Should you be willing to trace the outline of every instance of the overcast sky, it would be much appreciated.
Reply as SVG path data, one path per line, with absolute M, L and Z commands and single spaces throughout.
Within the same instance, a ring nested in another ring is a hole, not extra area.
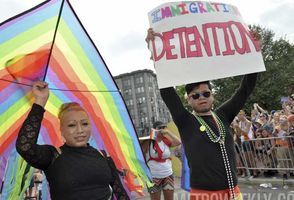
M 115 0 L 113 1 L 109 0 L 105 1 L 97 0 L 70 0 L 71 4 L 99 50 L 113 76 L 141 69 L 153 69 L 153 63 L 149 60 L 150 53 L 146 46 L 144 39 L 146 35 L 146 31 L 149 26 L 147 13 L 160 4 L 171 1 L 155 0 Z M 231 4 L 237 6 L 244 20 L 248 24 L 257 24 L 271 29 L 275 32 L 277 36 L 281 36 L 285 37 L 292 42 L 294 42 L 294 0 L 215 0 L 215 2 L 221 2 Z M 1 4 L 0 11 L 0 20 L 1 22 L 42 2 L 42 0 L 0 0 Z

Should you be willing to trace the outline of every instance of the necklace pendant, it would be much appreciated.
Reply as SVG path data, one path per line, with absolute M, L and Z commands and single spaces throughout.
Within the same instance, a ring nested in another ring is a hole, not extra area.
M 201 132 L 204 132 L 206 129 L 207 128 L 203 125 L 201 125 L 199 129 L 200 129 Z

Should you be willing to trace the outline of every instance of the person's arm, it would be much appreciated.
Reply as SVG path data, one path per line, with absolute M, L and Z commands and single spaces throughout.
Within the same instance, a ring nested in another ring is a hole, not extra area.
M 33 93 L 35 96 L 35 101 L 30 112 L 21 127 L 16 141 L 16 149 L 19 154 L 32 166 L 36 168 L 44 170 L 48 168 L 52 161 L 58 154 L 54 147 L 49 145 L 37 145 L 37 141 L 43 117 L 45 111 L 43 107 L 44 107 L 48 98 L 49 92 L 47 86 L 39 82 L 34 84 L 33 89 Z M 36 90 L 41 90 L 37 92 Z
M 145 140 L 147 141 L 143 141 L 141 146 L 142 150 L 142 152 L 144 153 L 144 157 L 145 156 L 148 150 L 150 144 L 150 140 Z
M 112 174 L 113 178 L 112 182 L 110 184 L 112 188 L 114 194 L 117 200 L 128 200 L 130 199 L 121 182 L 121 179 L 119 175 L 121 172 L 118 171 L 116 167 L 114 162 L 111 157 L 107 157 L 106 159 L 107 159 L 109 166 L 111 169 Z
M 239 136 L 239 137 L 243 135 L 243 133 L 241 129 L 237 124 L 235 127 L 234 125 L 234 130 L 237 136 Z
M 175 122 L 183 116 L 183 114 L 187 114 L 188 112 L 184 107 L 181 101 L 174 88 L 173 87 L 170 87 L 166 88 L 160 89 L 160 93 L 162 98 L 169 110 Z
M 241 130 L 239 126 L 239 120 L 237 116 L 236 116 L 231 124 L 231 128 L 233 129 L 234 134 L 238 137 L 242 136 L 241 135 L 240 129 Z
M 254 105 L 256 109 L 257 109 L 259 113 L 267 113 L 267 111 L 266 111 L 262 108 L 260 107 L 258 103 L 255 103 Z
M 217 110 L 223 113 L 225 116 L 229 121 L 229 122 L 233 121 L 234 118 L 242 108 L 252 92 L 255 86 L 257 78 L 258 73 L 252 73 L 254 74 L 249 74 L 244 76 L 242 80 L 241 84 L 239 87 L 230 99 L 223 103 Z
M 177 146 L 181 144 L 181 140 L 175 135 L 170 131 L 167 129 L 162 129 L 161 132 L 165 138 L 166 138 L 170 141 L 171 145 L 169 146 L 173 147 Z

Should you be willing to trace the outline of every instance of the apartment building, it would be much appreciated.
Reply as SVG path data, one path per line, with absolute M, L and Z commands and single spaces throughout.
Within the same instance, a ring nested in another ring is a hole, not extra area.
M 121 74 L 114 77 L 115 81 L 117 84 L 122 94 L 124 100 L 126 104 L 134 125 L 139 136 L 141 136 L 149 134 L 150 129 L 155 121 L 159 120 L 165 122 L 171 121 L 171 117 L 167 108 L 161 98 L 159 91 L 157 82 L 156 75 L 152 70 L 144 69 L 146 70 L 139 70 L 128 73 Z

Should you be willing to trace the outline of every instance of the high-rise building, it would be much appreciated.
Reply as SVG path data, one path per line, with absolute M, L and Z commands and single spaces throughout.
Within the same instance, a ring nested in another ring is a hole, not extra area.
M 170 122 L 171 118 L 170 114 L 160 95 L 157 82 L 156 75 L 152 70 L 145 69 L 119 75 L 114 77 L 115 81 L 117 84 L 122 94 L 124 100 L 126 104 L 134 125 L 136 129 L 139 136 L 147 135 L 151 128 L 153 123 L 158 120 L 165 122 Z

